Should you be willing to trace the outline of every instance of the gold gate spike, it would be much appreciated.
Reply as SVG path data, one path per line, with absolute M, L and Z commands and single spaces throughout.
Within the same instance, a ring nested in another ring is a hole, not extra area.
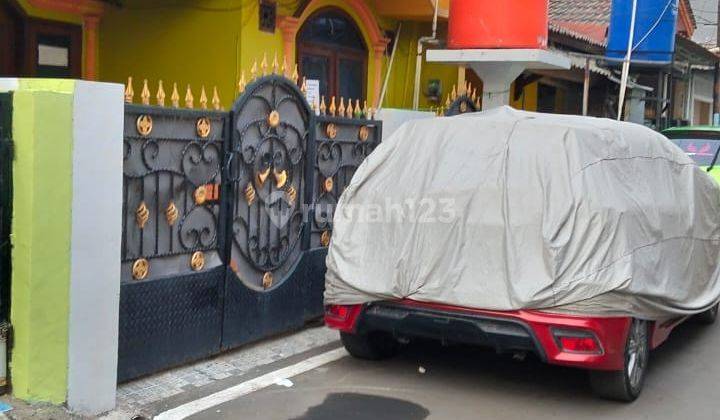
M 348 106 L 346 112 L 347 119 L 348 118 L 353 118 L 354 110 L 352 104 L 352 99 L 349 99 L 348 102 Z
M 451 92 L 451 98 L 453 102 L 457 97 L 457 86 L 455 85 L 453 85 L 453 88 Z
M 272 64 L 272 74 L 277 74 L 278 72 L 279 67 L 278 58 L 277 52 L 275 52 Z
M 215 110 L 220 110 L 222 109 L 221 105 L 221 101 L 218 92 L 216 85 L 213 88 L 213 95 L 212 102 L 214 111 Z
M 159 79 L 158 85 L 158 89 L 156 97 L 158 107 L 159 106 L 164 107 L 165 105 L 165 100 L 166 96 L 163 85 L 163 81 Z
M 334 95 L 331 99 L 331 102 L 329 110 L 330 111 L 330 115 L 334 117 L 335 115 L 336 117 L 336 110 L 335 97 Z
M 250 82 L 254 81 L 256 78 L 258 74 L 258 66 L 257 59 L 254 60 L 256 61 L 254 61 L 250 71 Z
M 173 89 L 171 95 L 171 103 L 174 108 L 179 108 L 179 104 L 180 98 L 179 93 L 177 87 L 177 83 L 173 83 Z
M 281 66 L 280 70 L 280 74 L 284 76 L 285 78 L 289 78 L 287 72 L 287 58 L 283 53 Z
M 305 77 L 303 77 L 303 82 L 302 80 L 301 88 L 300 89 L 304 96 L 307 96 L 307 81 Z
M 355 112 L 354 117 L 358 119 L 362 118 L 363 114 L 362 109 L 361 111 L 360 102 L 358 98 L 356 101 L 355 108 Z
M 299 77 L 298 69 L 297 64 L 295 64 L 291 78 L 292 82 L 297 85 Z
M 148 80 L 144 79 L 143 83 L 143 87 L 141 93 L 141 101 L 143 105 L 150 105 L 150 95 L 151 97 L 150 91 L 148 85 Z
M 150 212 L 146 204 L 143 200 L 136 210 L 136 220 L 138 227 L 142 230 L 145 226 L 149 219 Z
M 338 114 L 338 116 L 343 117 L 345 116 L 345 110 L 344 99 L 342 96 L 340 99 L 340 104 L 337 110 Z
M 127 103 L 131 103 L 133 102 L 134 92 L 132 83 L 132 77 L 130 76 L 127 83 L 124 94 L 125 102 Z
M 188 84 L 186 93 L 185 98 L 185 104 L 187 108 L 193 108 L 194 106 L 194 98 L 192 93 L 190 84 Z
M 205 89 L 204 85 L 202 85 L 201 88 L 201 92 L 199 101 L 201 109 L 207 109 L 208 102 L 208 98 Z
M 263 58 L 260 66 L 261 66 L 262 77 L 263 76 L 267 75 L 268 64 L 267 57 L 267 53 L 263 53 Z
M 367 100 L 364 100 L 363 111 L 362 111 L 365 118 L 368 119 L 369 119 L 368 110 L 368 104 Z
M 319 109 L 321 114 L 322 115 L 326 115 L 327 108 L 324 96 L 321 96 L 321 100 Z
M 238 82 L 238 93 L 241 94 L 245 91 L 246 85 L 245 74 L 243 69 L 241 72 L 241 76 Z
M 173 226 L 176 221 L 177 221 L 179 214 L 179 212 L 174 202 L 170 201 L 166 209 L 165 214 L 168 225 Z

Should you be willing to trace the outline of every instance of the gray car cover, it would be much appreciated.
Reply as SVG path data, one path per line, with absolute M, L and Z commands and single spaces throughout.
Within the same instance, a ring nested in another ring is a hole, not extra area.
M 602 316 L 634 316 L 650 319 L 697 313 L 710 308 L 720 297 L 718 262 L 720 247 L 720 191 L 715 181 L 665 137 L 643 126 L 604 119 L 523 112 L 506 107 L 480 113 L 408 122 L 377 148 L 360 167 L 340 199 L 333 221 L 333 237 L 328 249 L 325 304 L 353 304 L 403 298 L 475 308 L 498 310 L 540 309 L 565 313 Z

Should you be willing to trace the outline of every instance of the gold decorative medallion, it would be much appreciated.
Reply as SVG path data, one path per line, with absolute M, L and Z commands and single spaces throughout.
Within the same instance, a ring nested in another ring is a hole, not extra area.
M 288 178 L 287 171 L 283 170 L 279 172 L 275 169 L 273 172 L 275 180 L 276 180 L 276 188 L 280 189 L 281 188 L 286 184 Z
M 199 271 L 203 269 L 205 264 L 205 258 L 203 252 L 199 251 L 198 251 L 194 253 L 193 253 L 190 260 L 190 267 L 195 271 Z
M 291 206 L 294 205 L 297 198 L 297 192 L 293 186 L 290 186 L 286 191 L 286 197 L 288 202 Z
M 147 259 L 143 258 L 137 260 L 133 263 L 132 270 L 132 275 L 135 280 L 142 280 L 146 278 L 149 272 L 149 263 Z
M 202 138 L 206 138 L 210 135 L 211 131 L 211 123 L 208 117 L 202 117 L 197 120 L 196 125 L 196 131 L 198 136 Z
M 325 230 L 321 235 L 320 240 L 320 242 L 323 247 L 327 247 L 329 245 L 331 237 L 331 235 L 329 231 Z
M 466 102 L 462 101 L 459 106 L 460 113 L 465 113 L 468 111 L 468 107 Z
M 359 130 L 358 137 L 361 142 L 363 142 L 367 140 L 369 136 L 369 128 L 366 126 L 361 126 Z
M 142 136 L 148 136 L 151 132 L 153 128 L 153 121 L 151 116 L 143 114 L 138 117 L 136 121 L 136 128 L 138 133 Z
M 142 231 L 149 219 L 150 212 L 146 204 L 143 200 L 136 210 L 136 220 L 137 224 Z
M 252 184 L 253 183 L 248 183 L 244 191 L 246 201 L 247 201 L 248 206 L 252 205 L 256 198 L 256 193 L 255 189 Z
M 264 184 L 270 173 L 270 167 L 267 167 L 266 169 L 262 171 L 257 174 L 257 182 L 261 188 Z
M 265 272 L 262 278 L 262 285 L 264 289 L 266 289 L 270 288 L 273 284 L 273 276 L 271 272 Z
M 179 212 L 175 204 L 171 201 L 168 205 L 165 212 L 166 219 L 169 225 L 172 227 L 177 220 L 179 215 Z
M 328 123 L 325 130 L 327 137 L 331 139 L 335 139 L 337 135 L 337 128 L 334 123 Z
M 201 205 L 205 203 L 207 199 L 207 188 L 204 185 L 198 186 L 195 191 L 193 196 L 196 204 Z
M 326 192 L 330 192 L 333 190 L 334 184 L 332 177 L 327 177 L 329 178 L 326 178 L 323 184 L 323 186 Z
M 280 123 L 280 115 L 277 110 L 273 110 L 269 115 L 267 119 L 268 125 L 273 128 L 276 128 Z

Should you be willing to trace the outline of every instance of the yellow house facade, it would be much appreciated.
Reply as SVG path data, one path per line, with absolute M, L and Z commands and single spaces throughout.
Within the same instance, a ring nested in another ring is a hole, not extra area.
M 4 0 L 5 5 L 0 6 L 0 18 L 14 25 L 15 39 L 4 37 L 9 45 L 0 45 L 0 57 L 8 57 L 0 65 L 0 75 L 12 76 L 81 78 L 122 83 L 133 77 L 136 91 L 146 78 L 153 93 L 162 79 L 167 91 L 176 83 L 183 95 L 188 85 L 197 97 L 203 85 L 209 93 L 216 86 L 224 107 L 230 107 L 243 72 L 248 76 L 254 63 L 260 64 L 265 56 L 269 67 L 276 56 L 290 68 L 297 65 L 300 77 L 321 79 L 321 94 L 364 100 L 376 108 L 387 77 L 387 84 L 383 108 L 413 108 L 418 39 L 432 35 L 433 0 L 109 0 Z M 465 83 L 465 72 L 453 66 L 426 63 L 423 56 L 419 89 L 419 109 L 431 109 L 442 105 L 453 85 Z M 448 0 L 440 0 L 438 37 L 442 43 L 446 33 Z M 534 110 L 531 85 L 523 97 L 513 102 L 516 106 Z M 42 50 L 61 55 L 42 59 Z M 66 64 L 66 70 L 47 65 Z M 45 49 L 42 42 L 57 43 Z

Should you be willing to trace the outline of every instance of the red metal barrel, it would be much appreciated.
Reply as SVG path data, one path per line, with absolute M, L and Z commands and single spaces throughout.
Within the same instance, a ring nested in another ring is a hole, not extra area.
M 491 48 L 543 48 L 547 47 L 548 29 L 548 0 L 450 0 L 448 39 L 448 47 L 454 49 Z

